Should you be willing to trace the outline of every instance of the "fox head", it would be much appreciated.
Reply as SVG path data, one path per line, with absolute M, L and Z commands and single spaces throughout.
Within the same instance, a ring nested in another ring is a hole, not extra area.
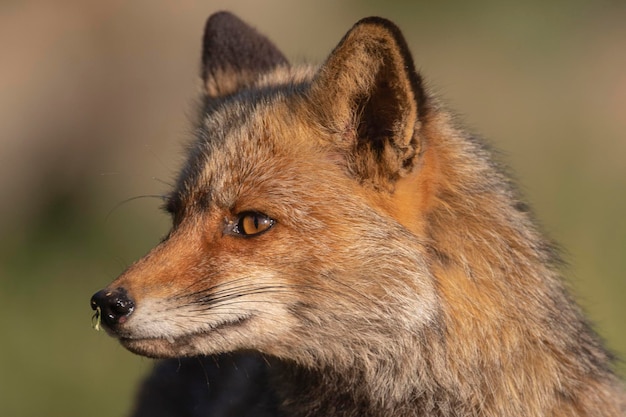
M 437 315 L 435 286 L 427 262 L 428 244 L 421 213 L 428 212 L 430 179 L 424 149 L 430 105 L 404 39 L 395 24 L 380 18 L 366 18 L 354 25 L 320 67 L 293 67 L 269 40 L 231 14 L 223 12 L 211 16 L 206 24 L 202 58 L 203 102 L 195 138 L 175 186 L 167 198 L 166 209 L 172 216 L 172 228 L 163 241 L 119 276 L 109 287 L 95 294 L 91 301 L 107 331 L 133 352 L 152 357 L 175 357 L 243 350 L 253 350 L 307 364 L 351 362 L 355 346 L 375 346 L 381 352 L 393 345 L 398 331 L 419 335 Z
M 209 18 L 205 30 L 202 60 L 203 100 L 187 161 L 165 203 L 173 224 L 166 238 L 90 300 L 100 323 L 129 350 L 150 357 L 179 357 L 253 350 L 269 357 L 293 392 L 281 403 L 286 407 L 306 405 L 300 415 L 379 415 L 618 415 L 624 407 L 622 387 L 611 371 L 611 359 L 562 285 L 558 256 L 535 226 L 512 186 L 480 141 L 458 129 L 449 113 L 424 88 L 398 27 L 381 18 L 365 18 L 352 27 L 320 67 L 292 67 L 282 53 L 267 39 L 229 13 L 218 13 Z M 306 392 L 312 385 L 321 385 L 318 391 Z M 363 412 L 370 405 L 381 412 Z

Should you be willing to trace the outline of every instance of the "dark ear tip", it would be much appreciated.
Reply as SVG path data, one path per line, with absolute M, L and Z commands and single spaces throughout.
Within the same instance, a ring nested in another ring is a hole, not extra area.
M 204 44 L 210 43 L 211 39 L 217 35 L 227 32 L 234 29 L 245 27 L 247 26 L 242 20 L 230 12 L 226 11 L 221 11 L 213 14 L 207 19 L 204 30 Z
M 228 11 L 219 11 L 209 16 L 206 22 L 205 27 L 205 34 L 209 30 L 217 28 L 222 27 L 237 25 L 246 25 L 242 20 L 232 13 Z
M 244 21 L 232 13 L 227 11 L 221 11 L 213 14 L 208 18 L 205 25 L 203 43 L 203 61 L 205 66 L 214 53 L 218 55 L 225 52 L 228 56 L 247 52 L 258 56 L 262 62 L 266 60 L 269 68 L 275 63 L 286 65 L 288 63 L 286 59 L 274 45 L 263 35 L 262 35 Z
M 392 29 L 399 30 L 396 24 L 389 20 L 385 18 L 377 16 L 372 16 L 363 18 L 356 22 L 354 26 L 369 25 L 383 26 L 383 27 Z
M 372 16 L 361 19 L 354 24 L 353 29 L 364 26 L 375 26 L 380 27 L 384 29 L 390 33 L 395 39 L 403 41 L 404 37 L 399 27 L 393 22 L 385 18 L 376 16 Z
M 375 26 L 380 27 L 384 29 L 390 33 L 400 45 L 401 48 L 408 48 L 405 40 L 401 30 L 395 23 L 385 18 L 376 16 L 371 16 L 362 19 L 355 23 L 352 29 L 354 29 L 365 26 Z

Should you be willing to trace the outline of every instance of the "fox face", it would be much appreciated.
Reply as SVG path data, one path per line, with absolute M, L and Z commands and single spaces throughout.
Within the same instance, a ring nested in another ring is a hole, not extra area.
M 422 126 L 427 113 L 425 99 L 408 50 L 397 28 L 385 20 L 370 17 L 355 25 L 320 68 L 293 68 L 268 40 L 230 14 L 222 13 L 209 18 L 205 33 L 203 57 L 204 102 L 195 142 L 190 146 L 188 160 L 165 204 L 172 217 L 172 229 L 162 242 L 91 300 L 107 331 L 133 352 L 152 357 L 174 357 L 252 350 L 305 364 L 354 363 L 354 346 L 371 346 L 374 338 L 378 349 L 397 348 L 397 333 L 412 334 L 407 343 L 413 344 L 425 327 L 434 324 L 438 302 L 427 260 L 429 247 L 418 208 L 429 205 L 424 184 L 429 173 L 422 166 Z

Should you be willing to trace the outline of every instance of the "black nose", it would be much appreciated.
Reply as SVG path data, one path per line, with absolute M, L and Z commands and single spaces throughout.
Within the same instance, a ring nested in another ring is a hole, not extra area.
M 107 327 L 112 328 L 119 324 L 123 324 L 133 312 L 135 306 L 134 302 L 128 295 L 124 288 L 118 288 L 111 290 L 106 289 L 99 291 L 92 296 L 91 301 L 91 305 L 92 309 L 97 311 L 95 316 L 99 315 L 100 319 Z

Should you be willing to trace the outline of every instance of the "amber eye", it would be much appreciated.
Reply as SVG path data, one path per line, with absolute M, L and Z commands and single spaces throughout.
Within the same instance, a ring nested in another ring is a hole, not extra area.
M 274 225 L 275 221 L 266 215 L 258 212 L 245 212 L 240 214 L 234 230 L 238 234 L 247 237 L 258 235 L 270 229 Z

